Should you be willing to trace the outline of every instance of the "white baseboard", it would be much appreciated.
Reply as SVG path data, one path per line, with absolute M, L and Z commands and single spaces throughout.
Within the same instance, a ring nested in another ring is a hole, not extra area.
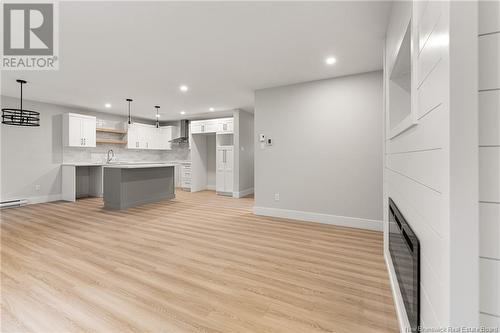
M 396 309 L 396 312 L 401 333 L 411 332 L 409 321 L 407 316 L 404 304 L 395 272 L 393 266 L 392 260 L 389 253 L 384 250 L 384 257 L 390 281 L 390 284 Z
M 34 204 L 43 203 L 62 200 L 62 194 L 52 194 L 50 195 L 37 196 L 29 197 L 25 197 L 15 198 L 5 199 L 1 198 L 0 200 L 3 201 L 20 200 L 25 200 L 27 201 L 26 205 Z
M 359 218 L 341 216 L 310 212 L 264 207 L 258 207 L 254 206 L 253 209 L 254 214 L 259 215 L 276 217 L 293 219 L 319 223 L 364 229 L 379 231 L 383 231 L 383 226 L 382 221 Z
M 62 194 L 55 194 L 51 195 L 39 196 L 34 197 L 30 197 L 26 198 L 28 200 L 28 204 L 33 204 L 44 203 L 49 202 L 62 200 Z
M 241 198 L 254 193 L 254 188 L 249 188 L 242 191 L 237 192 L 233 192 L 233 197 L 236 198 Z

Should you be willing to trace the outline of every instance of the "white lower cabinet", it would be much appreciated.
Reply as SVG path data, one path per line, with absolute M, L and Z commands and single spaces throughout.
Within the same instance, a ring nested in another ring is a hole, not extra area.
M 232 195 L 233 189 L 233 146 L 218 146 L 216 154 L 216 192 L 225 193 L 231 193 Z
M 190 190 L 191 188 L 191 164 L 189 163 L 182 163 L 175 166 L 174 170 L 175 174 L 174 176 L 175 180 L 175 186 L 181 188 L 185 190 Z
M 191 188 L 191 178 L 192 180 L 191 173 L 191 165 L 189 164 L 182 164 L 181 175 L 181 187 L 186 190 L 190 190 Z

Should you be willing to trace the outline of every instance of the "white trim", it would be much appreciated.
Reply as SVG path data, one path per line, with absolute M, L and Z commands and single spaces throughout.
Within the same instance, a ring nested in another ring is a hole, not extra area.
M 388 138 L 388 139 L 392 139 L 416 125 L 417 125 L 417 121 L 415 120 L 415 116 L 412 114 L 410 114 L 401 121 L 400 123 L 390 130 L 390 134 Z
M 33 204 L 44 203 L 49 202 L 62 200 L 62 195 L 60 194 L 53 194 L 49 195 L 39 196 L 22 198 L 19 200 L 23 200 L 24 199 L 28 201 L 27 203 L 28 205 Z M 16 199 L 10 199 L 13 200 L 18 200 Z
M 249 188 L 242 191 L 237 192 L 233 192 L 233 197 L 236 198 L 241 198 L 254 193 L 254 188 Z
M 334 215 L 319 213 L 283 209 L 263 207 L 259 207 L 253 206 L 253 214 L 275 217 L 286 218 L 326 224 L 365 229 L 378 231 L 382 231 L 383 227 L 382 221 L 359 218 Z
M 389 254 L 384 251 L 384 257 L 389 277 L 391 289 L 393 295 L 394 303 L 396 308 L 396 312 L 401 333 L 411 332 L 411 328 L 406 312 L 404 304 L 397 279 L 394 271 L 393 266 L 392 260 Z

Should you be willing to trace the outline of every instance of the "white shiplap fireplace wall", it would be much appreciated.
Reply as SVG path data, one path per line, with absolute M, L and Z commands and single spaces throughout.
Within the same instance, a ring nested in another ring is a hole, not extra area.
M 385 61 L 384 65 L 386 118 L 388 117 L 388 77 L 409 22 L 413 26 L 412 69 L 413 78 L 411 106 L 418 124 L 391 138 L 388 119 L 386 125 L 384 183 L 384 215 L 385 257 L 390 273 L 401 330 L 407 332 L 408 324 L 388 248 L 387 235 L 388 197 L 392 198 L 420 240 L 421 252 L 420 294 L 421 326 L 429 328 L 468 326 L 476 327 L 479 323 L 479 280 L 478 249 L 479 245 L 478 214 L 478 174 L 477 67 L 477 4 L 473 2 L 421 1 L 394 2 L 386 38 Z
M 480 316 L 481 324 L 485 326 L 500 326 L 500 1 L 480 1 L 479 6 L 479 141 L 479 172 L 480 184 L 479 191 L 480 239 Z

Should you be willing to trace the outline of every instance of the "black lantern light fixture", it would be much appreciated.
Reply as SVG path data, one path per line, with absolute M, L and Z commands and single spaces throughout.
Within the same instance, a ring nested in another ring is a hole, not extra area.
M 12 108 L 2 108 L 2 124 L 17 126 L 24 126 L 33 127 L 40 126 L 40 113 L 35 111 L 27 110 L 23 109 L 23 84 L 27 84 L 27 81 L 19 79 L 15 81 L 20 84 L 20 109 Z
M 156 128 L 159 128 L 160 127 L 159 120 L 160 115 L 159 114 L 159 108 L 161 107 L 157 105 L 155 106 L 156 110 Z
M 126 99 L 126 100 L 128 103 L 128 124 L 131 124 L 131 115 L 130 104 L 133 100 L 129 98 Z

